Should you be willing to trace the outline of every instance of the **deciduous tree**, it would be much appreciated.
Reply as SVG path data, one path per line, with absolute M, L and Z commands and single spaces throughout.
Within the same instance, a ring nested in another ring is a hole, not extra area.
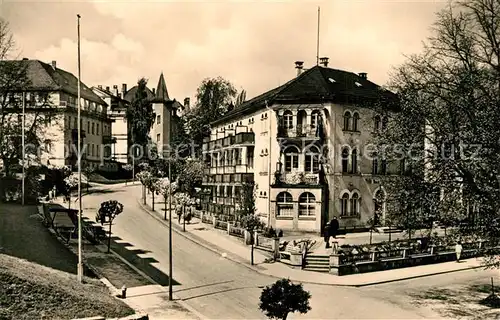
M 204 137 L 210 133 L 210 123 L 224 116 L 227 112 L 229 107 L 233 104 L 237 92 L 233 85 L 227 80 L 221 77 L 215 78 L 205 78 L 197 89 L 196 100 L 196 104 L 186 116 L 185 127 L 190 139 L 200 148 Z
M 439 13 L 433 28 L 433 34 L 426 42 L 422 53 L 408 57 L 407 62 L 395 70 L 389 87 L 398 94 L 400 111 L 390 115 L 388 127 L 380 134 L 380 140 L 390 147 L 398 145 L 401 150 L 392 153 L 399 154 L 399 166 L 404 158 L 405 175 L 386 184 L 396 195 L 388 195 L 397 204 L 395 218 L 406 219 L 403 213 L 407 208 L 408 220 L 418 215 L 422 218 L 429 214 L 444 220 L 450 212 L 459 217 L 469 217 L 469 221 L 478 215 L 488 222 L 480 232 L 495 244 L 499 242 L 497 223 L 490 223 L 499 219 L 500 197 L 500 132 L 497 127 L 500 120 L 500 2 L 493 0 L 452 1 L 449 7 Z M 429 203 L 435 212 L 429 212 Z
M 310 293 L 304 290 L 302 284 L 294 284 L 288 279 L 282 279 L 277 281 L 273 285 L 265 287 L 261 294 L 259 308 L 265 313 L 268 318 L 286 320 L 290 313 L 298 312 L 305 314 L 312 309 L 308 303 L 311 297 Z
M 141 78 L 138 82 L 136 94 L 126 112 L 127 121 L 131 135 L 131 143 L 134 145 L 143 147 L 143 152 L 148 152 L 149 139 L 148 139 L 150 130 L 154 122 L 155 115 L 153 109 L 152 104 L 147 94 L 147 81 L 145 78 Z
M 105 223 L 109 223 L 108 249 L 108 253 L 110 252 L 111 236 L 111 232 L 113 220 L 121 213 L 123 212 L 123 204 L 115 200 L 107 200 L 109 201 L 102 202 L 96 216 L 96 222 L 100 222 L 102 226 Z

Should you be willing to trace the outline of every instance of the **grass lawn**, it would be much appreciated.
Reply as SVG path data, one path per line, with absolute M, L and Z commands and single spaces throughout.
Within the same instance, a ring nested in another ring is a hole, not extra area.
M 77 257 L 72 253 L 53 236 L 50 233 L 42 224 L 37 215 L 37 210 L 36 206 L 23 206 L 16 204 L 8 204 L 0 203 L 0 253 L 4 253 L 8 255 L 20 258 L 59 270 L 76 274 L 77 266 Z
M 122 302 L 110 296 L 108 289 L 100 282 L 96 280 L 85 278 L 85 284 L 79 284 L 75 275 L 53 269 L 10 256 L 0 254 L 0 319 L 69 319 L 95 316 L 114 317 L 121 317 L 133 314 L 135 312 Z

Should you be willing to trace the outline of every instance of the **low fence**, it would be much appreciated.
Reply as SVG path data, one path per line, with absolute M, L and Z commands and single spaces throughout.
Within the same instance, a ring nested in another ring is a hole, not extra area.
M 391 250 L 364 252 L 353 254 L 331 254 L 329 257 L 329 264 L 330 272 L 340 275 L 386 270 L 400 268 L 451 261 L 456 260 L 455 245 L 430 245 L 425 248 L 400 248 Z M 485 251 L 498 251 L 500 248 L 496 247 L 487 247 L 486 241 L 476 241 L 478 242 L 462 243 L 463 249 L 461 255 L 461 259 L 465 259 L 484 255 Z
M 245 230 L 241 228 L 235 227 L 230 225 L 229 228 L 229 235 L 235 236 L 241 238 L 245 238 Z
M 215 228 L 223 230 L 227 230 L 228 228 L 228 222 L 227 222 L 216 220 L 215 223 Z

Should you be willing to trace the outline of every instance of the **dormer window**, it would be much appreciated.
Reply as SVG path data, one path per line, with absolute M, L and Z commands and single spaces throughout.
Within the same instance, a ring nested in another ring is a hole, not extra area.
M 358 82 L 355 82 L 355 85 L 358 87 L 362 87 L 362 84 Z
M 328 78 L 328 80 L 332 83 L 336 83 L 336 81 L 332 78 Z

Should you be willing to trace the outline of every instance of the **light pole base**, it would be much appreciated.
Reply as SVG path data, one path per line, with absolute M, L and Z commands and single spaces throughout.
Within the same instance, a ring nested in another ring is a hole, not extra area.
M 77 274 L 78 282 L 81 283 L 83 282 L 83 264 L 79 263 L 77 265 Z

